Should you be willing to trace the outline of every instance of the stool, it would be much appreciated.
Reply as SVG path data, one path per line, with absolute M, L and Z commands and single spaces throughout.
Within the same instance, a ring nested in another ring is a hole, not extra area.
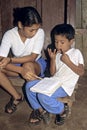
M 73 96 L 70 96 L 58 98 L 58 100 L 64 103 L 67 103 L 69 107 L 69 115 L 71 115 L 71 108 L 73 104 L 74 101 L 75 103 L 75 99 L 76 91 L 78 88 L 78 84 L 76 84 L 75 89 L 72 95 Z

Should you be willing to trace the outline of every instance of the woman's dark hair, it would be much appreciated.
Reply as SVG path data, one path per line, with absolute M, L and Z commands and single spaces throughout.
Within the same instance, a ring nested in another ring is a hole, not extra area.
M 73 25 L 67 24 L 60 24 L 56 25 L 52 30 L 51 33 L 51 39 L 53 43 L 55 41 L 54 37 L 56 36 L 54 35 L 60 35 L 64 36 L 69 40 L 74 39 L 75 35 L 75 29 L 71 26 Z
M 42 20 L 37 10 L 33 7 L 29 6 L 29 7 L 15 8 L 13 10 L 13 18 L 14 16 L 13 25 L 16 26 L 17 26 L 19 21 L 21 22 L 23 26 L 32 26 L 34 24 L 42 24 Z

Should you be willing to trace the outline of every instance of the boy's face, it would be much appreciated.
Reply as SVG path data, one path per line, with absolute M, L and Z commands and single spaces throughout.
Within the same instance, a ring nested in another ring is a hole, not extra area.
M 59 35 L 55 35 L 55 46 L 58 51 L 66 52 L 67 51 L 71 48 L 71 45 L 73 44 L 73 40 L 75 39 L 73 39 L 69 41 L 65 36 Z

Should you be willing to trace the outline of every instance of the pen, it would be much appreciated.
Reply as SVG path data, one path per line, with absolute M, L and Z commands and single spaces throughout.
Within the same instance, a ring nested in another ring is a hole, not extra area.
M 36 77 L 36 78 L 41 80 L 42 78 L 36 75 L 33 76 Z
M 29 76 L 30 75 L 36 78 L 41 80 L 42 78 L 32 73 L 29 73 Z M 28 74 L 27 74 L 27 75 L 28 75 Z

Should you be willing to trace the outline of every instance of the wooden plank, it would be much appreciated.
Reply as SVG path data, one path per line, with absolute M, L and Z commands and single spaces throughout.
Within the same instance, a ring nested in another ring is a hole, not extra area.
M 75 26 L 75 22 L 76 16 L 75 18 L 76 14 L 76 0 L 68 0 L 67 11 L 67 23 L 69 23 L 74 26 Z
M 87 29 L 78 28 L 80 29 L 75 29 L 76 34 L 81 34 L 82 35 L 86 33 L 87 33 Z
M 1 40 L 2 35 L 2 31 L 1 20 L 1 0 L 0 3 L 0 42 Z
M 11 7 L 11 0 L 3 0 L 5 1 L 1 0 L 1 22 L 2 34 L 3 36 L 3 33 L 9 29 L 10 27 L 11 29 L 11 9 L 10 11 Z M 9 4 L 8 5 L 8 3 L 9 3 Z
M 76 0 L 76 28 L 79 29 L 77 28 L 82 28 L 82 10 L 81 12 L 82 8 L 82 0 Z
M 85 28 L 87 29 L 87 0 L 82 0 L 82 28 L 86 29 Z
M 83 36 L 83 53 L 85 64 L 85 68 L 87 71 L 87 31 Z
M 36 7 L 38 11 L 42 18 L 42 0 L 36 0 Z
M 50 39 L 50 35 L 51 29 L 57 24 L 65 22 L 64 21 L 64 0 L 59 1 L 61 0 L 49 0 L 51 1 L 47 0 L 43 0 L 42 3 L 42 15 L 43 23 L 43 27 L 46 33 L 46 37 L 45 42 L 46 43 L 44 47 L 44 48 L 48 47 L 46 46 L 51 43 Z
M 76 48 L 80 49 L 83 55 L 85 64 L 85 69 L 87 69 L 87 0 L 76 0 Z

